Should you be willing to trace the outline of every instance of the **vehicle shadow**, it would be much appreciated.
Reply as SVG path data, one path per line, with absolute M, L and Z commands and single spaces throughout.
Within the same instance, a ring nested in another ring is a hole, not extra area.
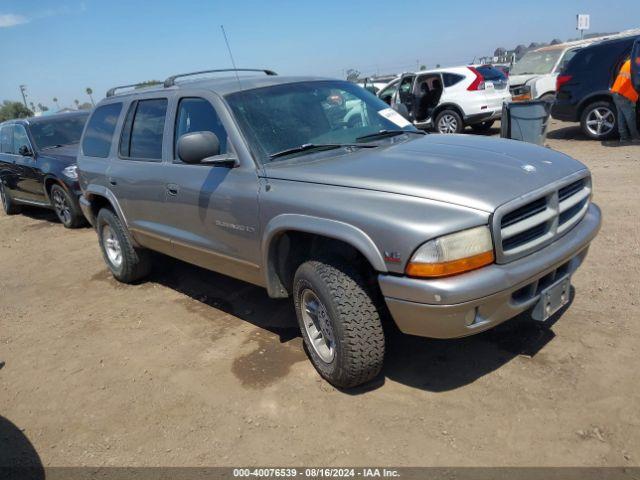
M 547 139 L 560 140 L 585 141 L 596 142 L 584 134 L 579 124 L 575 124 L 577 125 L 573 125 L 552 130 L 549 130 L 547 134 Z
M 209 306 L 213 317 L 214 308 L 278 335 L 282 344 L 300 336 L 299 330 L 292 302 L 288 299 L 281 300 L 271 299 L 267 294 L 266 290 L 248 283 L 192 265 L 170 257 L 155 253 L 157 257 L 154 270 L 147 280 L 165 286 L 181 293 L 200 303 L 204 314 Z
M 387 343 L 384 369 L 379 377 L 365 385 L 354 389 L 342 390 L 345 394 L 358 395 L 380 388 L 388 379 L 416 388 L 434 392 L 443 392 L 462 387 L 496 370 L 519 355 L 532 358 L 556 336 L 551 329 L 573 303 L 576 290 L 572 287 L 569 303 L 544 323 L 533 321 L 527 312 L 486 332 L 466 338 L 447 340 L 430 339 L 402 334 L 390 319 L 385 319 L 385 332 Z M 215 315 L 215 308 L 277 335 L 281 344 L 301 337 L 291 299 L 272 300 L 262 288 L 161 255 L 155 265 L 160 265 L 148 279 L 179 292 L 199 302 L 205 310 L 201 313 Z M 268 376 L 269 369 L 281 369 L 280 365 L 265 365 L 260 366 Z
M 576 293 L 572 286 L 570 302 L 544 323 L 532 320 L 528 311 L 494 328 L 473 336 L 456 339 L 443 340 L 422 338 L 403 334 L 396 329 L 387 333 L 387 351 L 383 373 L 385 377 L 408 386 L 434 392 L 450 391 L 464 386 L 498 369 L 516 357 L 521 356 L 532 358 L 556 336 L 551 328 L 562 316 L 570 306 Z
M 0 478 L 5 479 L 20 479 L 39 480 L 45 478 L 45 473 L 43 465 L 39 456 L 33 445 L 22 431 L 17 426 L 7 419 L 0 415 Z
M 56 215 L 54 211 L 44 208 L 23 205 L 21 208 L 21 214 L 29 218 L 36 220 L 45 221 L 51 223 L 55 223 L 60 224 L 60 222 Z

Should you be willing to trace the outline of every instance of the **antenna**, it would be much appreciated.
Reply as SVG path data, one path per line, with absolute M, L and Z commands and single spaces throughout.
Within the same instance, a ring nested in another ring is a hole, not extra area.
M 230 47 L 226 33 L 223 25 L 220 25 L 222 32 L 228 51 L 231 61 L 240 90 L 242 90 L 242 87 L 238 73 L 234 58 Z

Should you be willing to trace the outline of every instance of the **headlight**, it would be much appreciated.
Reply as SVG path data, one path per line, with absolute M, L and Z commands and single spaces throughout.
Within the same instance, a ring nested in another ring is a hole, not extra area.
M 429 241 L 419 247 L 410 260 L 406 268 L 407 275 L 417 277 L 441 277 L 453 275 L 476 269 L 494 262 L 493 245 L 490 231 L 488 226 L 482 226 L 439 237 Z
M 70 179 L 75 180 L 77 180 L 78 176 L 77 169 L 77 165 L 73 165 L 67 167 L 63 169 L 63 174 Z

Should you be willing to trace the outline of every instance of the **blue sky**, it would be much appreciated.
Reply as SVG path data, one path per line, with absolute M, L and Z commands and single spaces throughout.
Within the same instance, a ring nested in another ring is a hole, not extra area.
M 30 101 L 53 107 L 52 97 L 58 97 L 61 106 L 73 105 L 73 100 L 88 101 L 84 88 L 93 87 L 95 99 L 102 98 L 108 87 L 151 79 L 163 79 L 170 74 L 210 68 L 227 68 L 230 63 L 219 25 L 224 23 L 238 66 L 268 67 L 285 74 L 309 74 L 341 77 L 347 68 L 355 68 L 364 73 L 384 73 L 415 69 L 416 62 L 429 66 L 468 63 L 476 56 L 490 54 L 498 46 L 509 48 L 521 43 L 575 37 L 575 13 L 590 13 L 592 31 L 612 31 L 640 27 L 640 0 L 530 0 L 517 3 L 491 0 L 389 1 L 332 0 L 298 1 L 134 0 L 0 0 L 0 99 L 20 100 L 19 85 L 26 84 Z

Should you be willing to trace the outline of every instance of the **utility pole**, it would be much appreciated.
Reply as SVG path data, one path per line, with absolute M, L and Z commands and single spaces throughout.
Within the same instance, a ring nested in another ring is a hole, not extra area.
M 26 85 L 21 85 L 19 86 L 22 96 L 24 105 L 28 110 L 28 107 L 26 99 L 26 93 L 25 95 L 26 89 Z

